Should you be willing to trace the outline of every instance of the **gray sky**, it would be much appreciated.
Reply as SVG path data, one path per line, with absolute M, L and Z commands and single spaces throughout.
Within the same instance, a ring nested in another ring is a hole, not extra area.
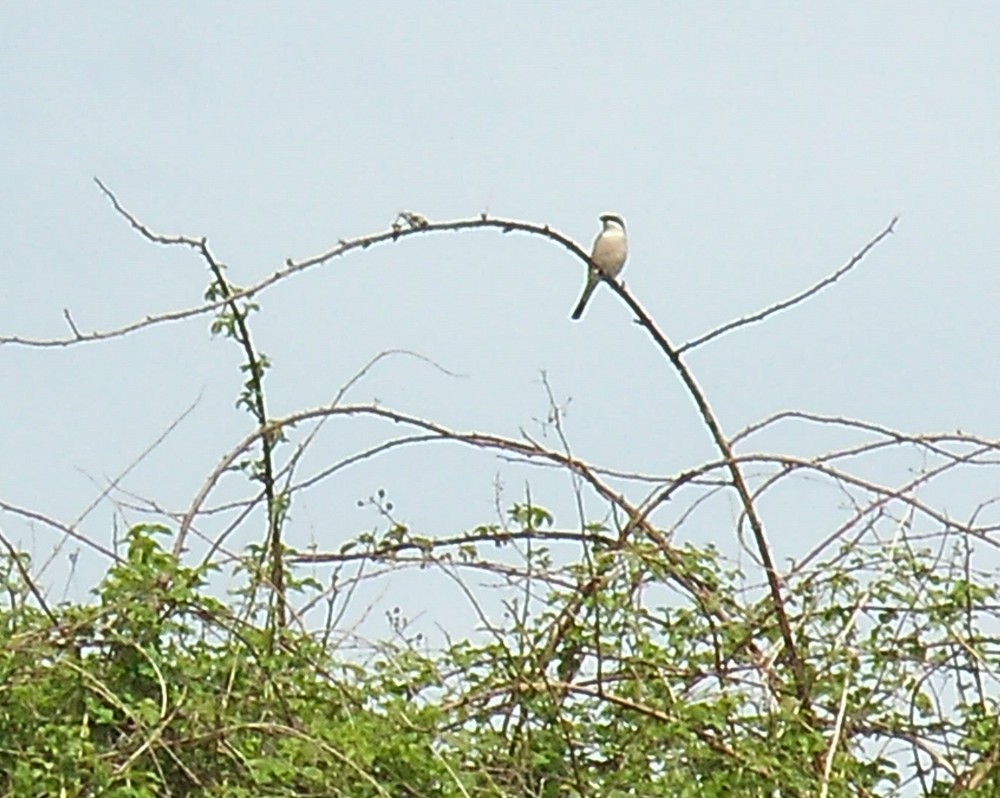
M 603 210 L 623 213 L 632 237 L 626 284 L 676 343 L 792 294 L 836 269 L 898 214 L 898 231 L 843 281 L 807 304 L 692 352 L 690 364 L 729 433 L 778 410 L 791 408 L 867 419 L 912 432 L 962 430 L 996 438 L 1000 168 L 1000 71 L 995 66 L 1000 7 L 992 3 L 511 3 L 19 3 L 0 9 L 0 271 L 0 335 L 63 337 L 65 307 L 83 330 L 107 329 L 159 312 L 198 304 L 209 278 L 203 264 L 188 252 L 153 247 L 129 229 L 90 182 L 98 175 L 143 222 L 161 232 L 205 235 L 235 282 L 245 284 L 347 237 L 384 230 L 403 207 L 440 219 L 492 214 L 548 223 L 589 246 Z M 415 238 L 331 262 L 265 292 L 253 323 L 258 346 L 276 362 L 267 382 L 276 415 L 324 403 L 368 360 L 385 349 L 411 349 L 464 376 L 452 379 L 411 358 L 387 360 L 351 394 L 464 429 L 538 435 L 547 404 L 538 374 L 545 369 L 559 401 L 570 399 L 566 427 L 577 455 L 607 466 L 668 475 L 714 456 L 707 434 L 677 379 L 606 287 L 598 292 L 579 325 L 567 319 L 584 280 L 580 264 L 542 239 L 480 231 Z M 223 453 L 250 430 L 250 420 L 232 407 L 241 381 L 235 344 L 210 337 L 204 316 L 103 343 L 52 349 L 0 346 L 6 433 L 0 499 L 70 522 L 193 401 L 198 406 L 165 443 L 124 480 L 125 489 L 182 510 Z M 440 447 L 408 450 L 354 469 L 311 490 L 293 507 L 290 543 L 333 548 L 378 520 L 355 503 L 383 486 L 414 531 L 434 537 L 494 519 L 494 476 L 506 483 L 505 504 L 522 499 L 525 478 L 563 526 L 576 525 L 567 477 L 546 477 L 486 456 Z M 836 490 L 817 488 L 819 499 L 761 506 L 779 563 L 806 550 L 843 516 Z M 304 475 L 394 430 L 342 421 L 331 425 L 304 462 Z M 789 424 L 751 446 L 814 454 L 841 437 Z M 680 538 L 735 550 L 726 506 L 685 529 Z M 58 537 L 6 513 L 1 530 L 43 559 Z M 936 497 L 959 517 L 992 493 L 973 479 Z M 81 524 L 85 535 L 109 543 L 114 508 L 105 502 Z M 85 554 L 68 594 L 84 595 L 103 561 Z M 72 546 L 49 571 L 55 596 L 63 594 Z M 893 461 L 874 469 L 886 482 L 903 481 L 908 464 Z

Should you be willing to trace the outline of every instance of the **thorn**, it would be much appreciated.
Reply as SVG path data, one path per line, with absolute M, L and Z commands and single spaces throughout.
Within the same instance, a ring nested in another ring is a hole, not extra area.
M 77 340 L 82 340 L 83 337 L 72 318 L 68 308 L 64 308 L 63 315 L 71 329 Z
M 427 217 L 422 214 L 413 211 L 401 210 L 397 216 L 397 222 L 401 219 L 412 229 L 422 229 L 428 227 L 430 223 Z

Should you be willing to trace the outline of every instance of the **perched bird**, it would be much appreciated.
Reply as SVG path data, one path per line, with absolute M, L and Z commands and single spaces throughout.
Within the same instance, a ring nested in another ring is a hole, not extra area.
M 587 281 L 579 301 L 572 314 L 572 320 L 579 320 L 592 294 L 600 282 L 602 275 L 613 278 L 619 274 L 625 263 L 627 256 L 627 238 L 624 221 L 618 214 L 606 213 L 600 216 L 603 227 L 594 242 L 588 272 Z

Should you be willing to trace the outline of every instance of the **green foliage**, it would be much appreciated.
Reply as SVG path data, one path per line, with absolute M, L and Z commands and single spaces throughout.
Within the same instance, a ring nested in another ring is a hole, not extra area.
M 353 679 L 310 637 L 287 634 L 273 651 L 268 650 L 266 632 L 243 623 L 221 603 L 202 593 L 204 574 L 182 566 L 155 543 L 156 528 L 136 527 L 130 533 L 128 559 L 111 569 L 93 606 L 60 608 L 51 618 L 22 604 L 9 607 L 3 614 L 0 670 L 0 795 L 212 796 L 255 795 L 395 795 L 404 783 L 427 794 L 441 794 L 436 782 L 453 781 L 431 749 L 432 712 L 369 690 L 379 677 Z
M 800 610 L 797 633 L 810 678 L 808 708 L 796 697 L 787 665 L 773 655 L 773 619 L 737 602 L 742 578 L 707 551 L 665 549 L 647 542 L 611 547 L 566 566 L 533 607 L 516 600 L 484 638 L 454 640 L 443 652 L 422 651 L 398 609 L 388 617 L 395 636 L 366 661 L 337 655 L 315 635 L 255 625 L 207 592 L 208 570 L 186 567 L 160 545 L 164 527 L 138 526 L 129 532 L 127 557 L 108 571 L 91 604 L 42 610 L 29 603 L 12 561 L 6 562 L 7 603 L 0 621 L 0 796 L 433 796 L 471 798 L 602 796 L 666 798 L 897 795 L 919 759 L 925 795 L 943 795 L 958 779 L 916 752 L 906 756 L 880 743 L 919 738 L 948 749 L 953 772 L 964 774 L 965 796 L 996 796 L 999 728 L 995 695 L 984 686 L 999 657 L 990 637 L 954 631 L 996 600 L 996 587 L 970 573 L 925 569 L 930 553 L 909 550 L 877 569 L 856 549 L 842 553 L 853 565 L 822 571 L 799 584 L 789 602 Z M 392 526 L 388 537 L 368 536 L 353 549 L 391 561 L 400 545 L 427 557 L 432 545 Z M 521 506 L 510 515 L 525 526 L 555 523 L 544 510 Z M 515 540 L 513 532 L 481 526 L 468 540 Z M 290 569 L 289 591 L 319 591 L 319 583 Z M 660 591 L 666 585 L 700 586 L 701 597 Z M 953 685 L 950 704 L 942 690 Z

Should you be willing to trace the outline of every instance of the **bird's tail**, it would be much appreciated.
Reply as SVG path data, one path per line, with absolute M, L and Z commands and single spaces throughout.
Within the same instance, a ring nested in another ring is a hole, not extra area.
M 578 303 L 570 317 L 574 320 L 579 320 L 583 313 L 586 305 L 600 281 L 599 276 L 595 273 L 590 273 L 586 284 Z

